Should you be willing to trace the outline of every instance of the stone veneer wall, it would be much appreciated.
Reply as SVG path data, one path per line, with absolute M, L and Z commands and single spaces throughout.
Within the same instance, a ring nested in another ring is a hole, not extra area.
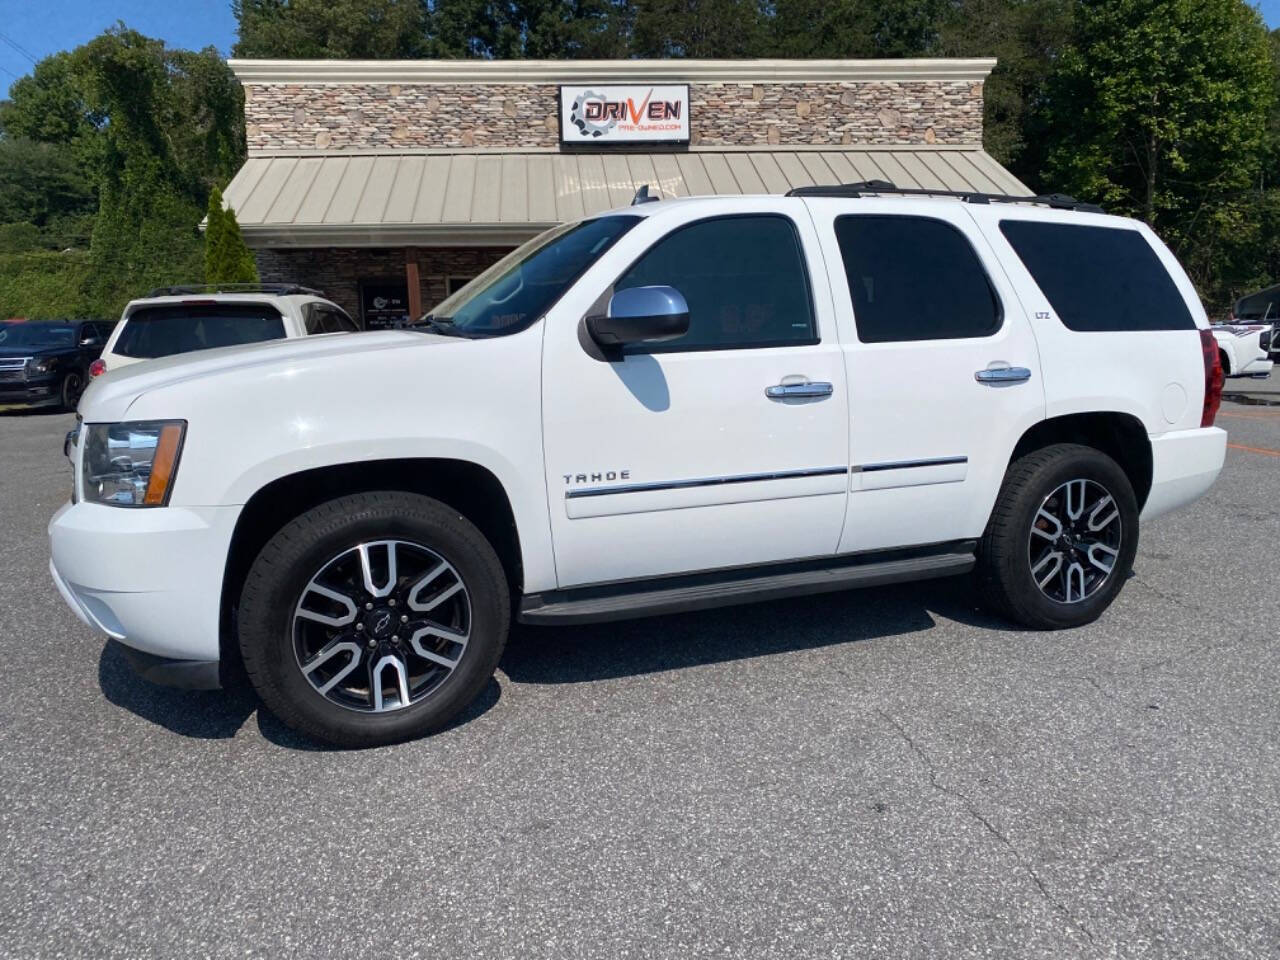
M 549 84 L 299 83 L 245 83 L 245 109 L 249 150 L 510 147 L 549 147 L 558 146 L 558 87 Z M 921 80 L 769 83 L 761 84 L 720 82 L 691 84 L 691 140 L 694 145 L 847 144 L 916 143 L 981 144 L 984 86 L 966 81 Z
M 355 318 L 360 317 L 359 282 L 383 280 L 403 281 L 405 277 L 405 250 L 401 248 L 307 248 L 303 249 L 259 249 L 254 251 L 262 282 L 294 282 L 323 290 L 328 298 L 339 304 Z M 417 248 L 423 309 L 428 309 L 446 297 L 446 277 L 474 277 L 508 252 L 509 248 L 482 247 L 478 248 Z

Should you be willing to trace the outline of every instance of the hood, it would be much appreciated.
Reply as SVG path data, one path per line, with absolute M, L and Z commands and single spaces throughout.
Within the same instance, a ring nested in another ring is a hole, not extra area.
M 454 345 L 470 342 L 460 338 L 400 330 L 322 335 L 213 349 L 148 360 L 110 370 L 90 383 L 81 398 L 79 411 L 86 421 L 100 422 L 124 419 L 129 406 L 142 395 L 177 384 L 206 379 L 213 380 L 226 371 L 259 369 L 263 375 L 285 371 L 293 367 L 340 356 L 354 356 L 393 350 L 419 349 L 443 345 Z
M 70 355 L 78 352 L 78 347 L 62 345 L 62 346 L 41 346 L 16 347 L 0 346 L 0 358 L 12 359 L 30 357 L 49 357 L 64 354 Z

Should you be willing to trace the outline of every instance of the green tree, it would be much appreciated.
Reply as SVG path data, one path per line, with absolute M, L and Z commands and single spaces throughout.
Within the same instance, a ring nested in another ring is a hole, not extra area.
M 1266 128 L 1274 97 L 1273 66 L 1266 32 L 1257 11 L 1239 0 L 1084 0 L 1077 14 L 1074 40 L 1047 89 L 1048 178 L 1066 191 L 1101 202 L 1114 212 L 1137 216 L 1156 228 L 1179 256 L 1207 300 L 1218 301 L 1224 251 L 1249 224 L 1245 195 L 1259 173 Z
M 234 56 L 250 58 L 279 58 L 396 59 L 420 57 L 426 52 L 426 0 L 233 0 L 232 9 L 238 21 L 238 40 L 234 47 Z
M 995 57 L 998 63 L 984 85 L 984 148 L 1021 179 L 1039 189 L 1054 189 L 1054 185 L 1040 182 L 1045 170 L 1045 86 L 1072 40 L 1073 12 L 1079 0 L 956 0 L 941 18 L 936 52 L 942 56 L 969 57 Z
M 794 58 L 871 58 L 920 56 L 932 52 L 937 45 L 939 25 L 946 6 L 945 0 L 774 0 L 771 16 L 766 19 L 767 55 Z
M 642 57 L 737 58 L 761 55 L 766 45 L 765 14 L 754 0 L 635 0 L 635 18 L 631 44 L 631 54 Z
M 167 50 L 162 43 L 119 25 L 75 51 L 76 70 L 89 108 L 109 118 L 102 128 L 98 165 L 99 209 L 90 246 L 94 275 L 92 297 L 108 315 L 114 313 L 122 301 L 148 287 L 195 278 L 203 274 L 203 243 L 196 226 L 212 185 L 228 180 L 243 159 L 244 147 L 239 118 L 241 97 L 228 69 L 212 48 L 199 53 Z
M 254 257 L 244 241 L 233 210 L 224 206 L 222 194 L 216 187 L 210 194 L 208 204 L 205 237 L 205 282 L 212 284 L 241 283 L 257 283 L 259 278 Z
M 29 249 L 62 249 L 73 246 L 83 246 L 87 241 L 97 203 L 94 189 L 70 145 L 59 143 L 40 143 L 21 137 L 0 139 L 0 225 L 21 225 L 31 229 L 20 232 L 31 240 Z M 17 232 L 10 230 L 8 235 L 16 236 Z

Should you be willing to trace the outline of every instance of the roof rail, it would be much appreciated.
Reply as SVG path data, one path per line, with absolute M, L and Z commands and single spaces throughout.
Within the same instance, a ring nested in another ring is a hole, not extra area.
M 987 193 L 974 191 L 957 191 L 922 188 L 901 188 L 888 181 L 872 180 L 845 184 L 825 186 L 819 185 L 795 187 L 785 194 L 789 197 L 828 197 L 851 198 L 888 194 L 914 196 L 949 197 L 976 204 L 1003 203 L 1023 203 L 1044 205 L 1056 209 L 1095 213 L 1104 213 L 1103 208 L 1095 204 L 1080 202 L 1067 195 L 1058 193 L 1022 196 Z
M 324 297 L 323 291 L 291 283 L 224 283 L 220 284 L 194 284 L 160 287 L 153 289 L 145 296 L 149 298 L 154 297 L 209 294 L 264 293 L 280 296 L 302 294 Z

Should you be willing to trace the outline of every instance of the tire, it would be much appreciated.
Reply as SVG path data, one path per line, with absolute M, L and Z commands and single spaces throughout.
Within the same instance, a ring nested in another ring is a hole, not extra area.
M 384 491 L 344 496 L 319 505 L 286 524 L 265 545 L 250 568 L 241 593 L 238 615 L 240 645 L 247 676 L 266 707 L 290 727 L 316 740 L 343 747 L 367 747 L 411 739 L 442 727 L 469 705 L 492 677 L 504 648 L 510 621 L 510 598 L 503 568 L 491 545 L 473 524 L 440 501 L 404 492 Z M 372 588 L 389 591 L 384 597 L 370 592 Z
M 1026 454 L 1009 466 L 987 527 L 979 545 L 977 575 L 980 595 L 990 610 L 1019 624 L 1036 629 L 1060 629 L 1080 626 L 1096 620 L 1115 599 L 1131 571 L 1139 534 L 1138 507 L 1129 478 L 1113 459 L 1093 447 L 1060 443 Z M 1116 515 L 1114 520 L 1102 494 L 1111 496 Z M 1078 519 L 1070 520 L 1071 509 L 1079 510 Z M 1106 525 L 1095 531 L 1090 528 L 1105 521 Z M 1110 572 L 1101 572 L 1109 559 Z
M 60 403 L 60 409 L 67 412 L 75 412 L 79 399 L 84 387 L 83 375 L 75 370 L 68 372 L 63 376 L 59 391 Z

